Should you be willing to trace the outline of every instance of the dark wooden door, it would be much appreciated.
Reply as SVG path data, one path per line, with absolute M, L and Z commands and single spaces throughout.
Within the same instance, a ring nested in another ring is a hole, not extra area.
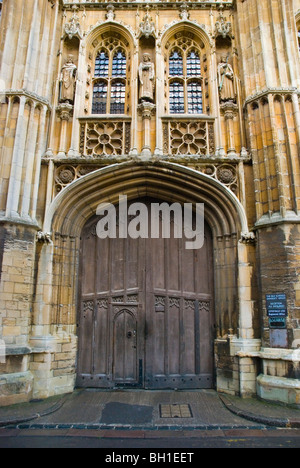
M 199 250 L 185 250 L 185 239 L 175 239 L 171 228 L 171 239 L 99 239 L 96 234 L 96 224 L 100 220 L 95 218 L 88 223 L 83 232 L 82 238 L 79 307 L 78 324 L 79 346 L 77 372 L 77 385 L 83 387 L 106 387 L 183 388 L 211 388 L 213 384 L 213 264 L 212 239 L 209 227 L 205 227 L 205 246 Z M 150 201 L 148 206 L 150 214 Z

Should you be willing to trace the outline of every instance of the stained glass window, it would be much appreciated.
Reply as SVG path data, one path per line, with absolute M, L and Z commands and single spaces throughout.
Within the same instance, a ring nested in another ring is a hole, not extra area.
M 93 95 L 92 113 L 95 114 L 106 114 L 107 100 L 107 84 L 104 82 L 98 82 L 94 84 Z
M 188 54 L 187 59 L 187 76 L 200 76 L 201 74 L 201 66 L 200 59 L 199 55 L 197 51 L 192 51 Z
M 117 51 L 119 52 L 116 52 L 113 59 L 112 68 L 112 76 L 126 76 L 126 57 L 125 52 L 121 51 Z
M 179 82 L 172 82 L 170 85 L 169 93 L 170 105 L 170 113 L 175 114 L 177 114 L 184 113 L 185 109 L 184 108 L 184 88 L 183 83 Z
M 180 114 L 184 113 L 193 114 L 203 114 L 203 100 L 201 80 L 201 64 L 199 51 L 195 48 L 185 49 L 180 50 L 176 48 L 172 50 L 169 59 L 169 112 L 172 114 Z M 174 76 L 178 77 L 175 80 Z M 199 78 L 196 81 L 195 77 Z
M 95 65 L 95 72 L 94 76 L 97 77 L 108 77 L 109 71 L 109 58 L 107 53 L 103 51 L 99 52 L 96 58 Z
M 169 75 L 172 76 L 182 76 L 183 74 L 183 60 L 182 56 L 179 51 L 174 51 L 171 55 L 169 61 Z
M 125 114 L 126 90 L 127 57 L 125 50 L 118 46 L 112 49 L 110 48 L 104 48 L 98 52 L 95 62 L 94 83 L 92 109 L 92 114 Z
M 193 82 L 189 82 L 187 87 L 188 103 L 188 113 L 191 114 L 201 114 L 203 113 L 203 109 L 202 92 L 201 84 L 198 80 Z
M 121 82 L 113 82 L 111 88 L 111 94 L 110 113 L 113 114 L 123 114 L 125 110 L 125 94 L 126 92 L 125 87 L 125 83 Z

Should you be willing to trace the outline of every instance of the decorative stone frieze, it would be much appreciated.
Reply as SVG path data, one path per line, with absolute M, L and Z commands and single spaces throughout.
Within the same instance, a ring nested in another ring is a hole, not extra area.
M 210 120 L 191 120 L 191 118 L 183 119 L 170 119 L 165 118 L 163 124 L 164 150 L 164 154 L 174 155 L 175 156 L 187 155 L 204 156 L 211 155 L 215 152 L 214 141 L 214 122 Z
M 114 120 L 96 119 L 80 119 L 81 123 L 80 128 L 80 153 L 94 158 L 101 156 L 120 156 L 129 153 L 130 147 L 130 139 L 131 123 L 130 119 L 118 119 Z

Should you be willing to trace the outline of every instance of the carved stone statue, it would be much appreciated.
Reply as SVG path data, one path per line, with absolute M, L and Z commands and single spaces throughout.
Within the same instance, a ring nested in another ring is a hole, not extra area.
M 69 54 L 67 61 L 63 66 L 61 72 L 61 76 L 60 80 L 61 84 L 60 95 L 60 102 L 68 102 L 72 104 L 74 101 L 75 87 L 77 67 L 74 63 L 73 56 Z
M 148 53 L 144 53 L 142 61 L 139 66 L 139 74 L 140 88 L 139 97 L 140 101 L 145 101 L 154 102 L 154 80 L 155 76 L 154 65 L 151 61 L 151 57 Z
M 234 74 L 232 66 L 229 64 L 228 60 L 229 58 L 223 55 L 221 61 L 218 67 L 219 88 L 220 94 L 220 101 L 223 102 L 231 101 L 235 102 L 236 98 L 234 82 Z

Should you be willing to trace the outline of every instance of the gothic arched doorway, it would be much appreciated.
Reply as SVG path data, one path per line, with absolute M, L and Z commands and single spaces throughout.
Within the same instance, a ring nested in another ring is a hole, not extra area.
M 115 387 L 166 388 L 210 388 L 214 385 L 213 378 L 214 302 L 213 297 L 213 258 L 212 235 L 209 227 L 205 223 L 205 241 L 201 250 L 186 250 L 185 239 L 175 238 L 173 228 L 169 238 L 125 238 L 101 239 L 97 236 L 96 228 L 99 217 L 93 217 L 86 225 L 82 233 L 81 247 L 78 318 L 79 345 L 77 371 L 77 385 L 81 387 L 111 388 Z M 150 209 L 151 199 L 142 199 L 143 203 Z

